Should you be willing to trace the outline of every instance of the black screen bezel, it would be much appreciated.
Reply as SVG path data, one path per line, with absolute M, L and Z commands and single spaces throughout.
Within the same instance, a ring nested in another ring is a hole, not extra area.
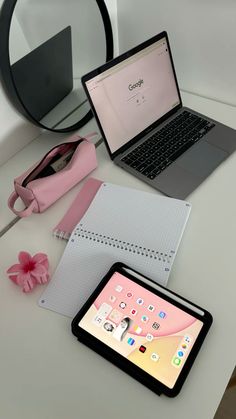
M 72 321 L 72 333 L 77 337 L 79 341 L 85 344 L 140 382 L 159 395 L 162 393 L 170 397 L 174 397 L 179 393 L 196 357 L 213 321 L 212 315 L 209 312 L 168 289 L 168 292 L 179 299 L 204 313 L 204 316 L 184 305 L 167 295 L 147 284 L 130 273 L 130 271 L 140 274 L 124 264 L 118 262 L 113 265 L 109 271 L 101 281 L 90 297 Z M 78 325 L 79 323 L 115 272 L 118 272 L 162 298 L 203 322 L 203 326 L 190 352 L 173 388 L 171 389 L 125 358 L 117 352 L 86 331 Z M 152 283 L 158 285 L 161 289 L 165 290 L 166 288 L 157 284 L 152 280 L 142 275 L 145 278 Z M 130 270 L 128 273 L 126 269 Z
M 82 85 L 84 89 L 93 113 L 99 128 L 109 154 L 111 159 L 114 160 L 115 157 L 123 152 L 128 149 L 142 138 L 147 134 L 157 128 L 160 124 L 173 115 L 182 107 L 182 101 L 181 97 L 174 65 L 167 32 L 164 31 L 145 41 L 137 46 L 113 59 L 84 75 L 81 79 Z M 102 73 L 110 68 L 132 56 L 137 53 L 156 42 L 162 39 L 162 38 L 166 38 L 169 53 L 173 72 L 177 90 L 180 103 L 164 115 L 133 138 L 123 145 L 118 149 L 112 152 L 101 124 L 89 92 L 85 83 L 90 80 L 94 77 Z

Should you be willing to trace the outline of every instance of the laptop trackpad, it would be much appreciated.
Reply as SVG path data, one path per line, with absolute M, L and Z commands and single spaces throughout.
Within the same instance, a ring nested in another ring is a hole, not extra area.
M 228 153 L 204 141 L 200 141 L 202 142 L 196 144 L 192 147 L 181 157 L 176 161 L 177 165 L 191 173 L 201 178 L 204 178 L 210 174 L 228 155 Z

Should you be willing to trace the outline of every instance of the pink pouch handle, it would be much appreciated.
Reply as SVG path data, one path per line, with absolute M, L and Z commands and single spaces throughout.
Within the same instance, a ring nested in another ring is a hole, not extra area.
M 28 207 L 23 210 L 19 211 L 14 208 L 15 203 L 16 201 L 19 197 L 19 196 L 14 190 L 10 196 L 8 200 L 8 205 L 11 210 L 18 216 L 22 217 L 26 217 L 32 214 L 33 211 L 36 206 L 37 206 L 35 200 L 32 201 Z

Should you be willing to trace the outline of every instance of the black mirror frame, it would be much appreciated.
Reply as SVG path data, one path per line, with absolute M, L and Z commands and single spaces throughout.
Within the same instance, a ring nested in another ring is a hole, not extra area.
M 67 128 L 59 129 L 48 128 L 35 119 L 26 108 L 19 95 L 16 87 L 14 81 L 11 70 L 9 50 L 9 43 L 10 27 L 13 14 L 17 0 L 5 0 L 2 5 L 0 12 L 0 79 L 6 94 L 15 108 L 27 119 L 35 125 L 47 130 L 55 132 L 68 132 L 77 130 L 86 124 L 93 116 L 91 109 L 87 113 L 82 119 L 75 124 Z M 113 58 L 114 51 L 112 27 L 109 15 L 104 0 L 95 0 L 99 8 L 103 22 L 105 32 L 106 44 L 106 62 Z

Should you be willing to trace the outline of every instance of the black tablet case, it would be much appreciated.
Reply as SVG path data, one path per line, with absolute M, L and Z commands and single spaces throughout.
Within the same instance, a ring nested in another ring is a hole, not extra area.
M 107 284 L 107 278 L 110 278 L 112 273 L 122 267 L 128 270 L 131 275 L 135 275 L 142 276 L 150 281 L 150 283 L 154 282 L 149 278 L 135 270 L 120 262 L 118 262 L 113 265 L 94 291 L 84 305 L 73 319 L 71 325 L 72 333 L 76 336 L 78 341 L 86 345 L 110 362 L 127 373 L 142 384 L 146 385 L 149 389 L 153 391 L 158 395 L 164 394 L 168 395 L 158 384 L 152 385 L 149 378 L 145 377 L 145 375 L 140 376 L 131 365 L 127 367 L 123 361 L 123 357 L 119 354 L 111 355 L 113 354 L 113 350 L 95 338 L 90 338 L 87 332 L 78 335 L 78 323 L 88 309 L 94 301 L 94 300 L 103 288 L 104 281 Z M 199 351 L 212 323 L 213 319 L 211 314 L 205 310 L 181 296 L 170 290 L 168 290 L 169 293 L 177 297 L 201 311 L 204 311 L 208 319 L 208 325 L 205 324 L 205 330 L 197 346 L 191 352 L 191 356 L 192 360 L 190 365 L 186 370 L 185 366 L 183 380 L 176 394 L 170 395 L 168 396 L 173 397 L 177 395 L 181 389 Z M 166 289 L 162 285 L 158 284 L 159 288 Z M 109 355 L 107 358 L 106 354 Z

